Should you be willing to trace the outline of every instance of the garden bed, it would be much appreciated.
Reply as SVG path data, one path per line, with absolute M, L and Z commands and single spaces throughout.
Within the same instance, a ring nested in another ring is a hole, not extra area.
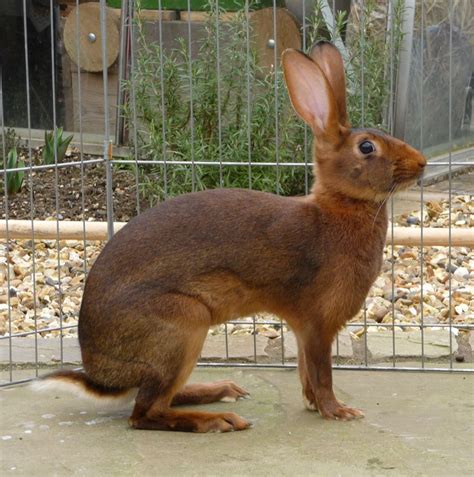
M 67 162 L 77 162 L 77 166 L 70 166 L 53 169 L 35 170 L 31 173 L 27 171 L 25 175 L 22 190 L 16 194 L 8 197 L 8 218 L 13 219 L 27 219 L 44 220 L 59 215 L 59 220 L 106 220 L 106 173 L 104 163 L 84 163 L 82 175 L 80 152 L 69 151 L 66 158 Z M 116 220 L 127 221 L 137 213 L 137 187 L 135 174 L 128 169 L 123 168 L 113 171 L 114 216 Z M 149 202 L 141 196 L 140 201 L 140 211 L 149 206 Z M 37 148 L 33 155 L 33 163 L 39 162 L 36 158 L 40 155 L 41 148 Z M 84 161 L 96 158 L 84 154 Z M 22 153 L 28 165 L 28 159 L 26 153 Z M 1 217 L 6 216 L 6 208 Z M 33 197 L 33 208 L 31 201 Z

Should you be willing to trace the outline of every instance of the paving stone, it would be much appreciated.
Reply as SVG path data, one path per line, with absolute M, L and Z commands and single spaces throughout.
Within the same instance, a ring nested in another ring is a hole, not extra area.
M 227 341 L 228 357 L 226 353 L 225 335 L 208 335 L 201 356 L 201 360 L 221 362 L 225 360 L 266 363 L 280 363 L 282 359 L 282 343 L 281 338 L 270 339 L 262 335 L 229 335 Z M 61 357 L 61 340 L 57 338 L 40 338 L 36 341 L 30 338 L 12 338 L 11 343 L 11 359 L 14 364 L 36 363 L 36 357 L 39 365 L 51 365 L 59 362 Z M 356 337 L 344 329 L 339 335 L 339 348 L 334 341 L 331 355 L 344 359 L 365 359 L 365 336 Z M 450 352 L 449 330 L 424 330 L 424 356 L 431 359 L 443 359 L 449 356 Z M 367 334 L 367 355 L 371 362 L 383 361 L 392 357 L 392 333 L 388 331 Z M 421 330 L 407 332 L 395 330 L 395 356 L 403 358 L 416 358 L 421 356 Z M 458 336 L 452 335 L 452 350 L 455 356 L 463 356 L 463 362 L 473 362 L 473 332 L 463 331 Z M 81 356 L 77 338 L 64 338 L 62 346 L 63 359 L 65 363 L 80 364 Z M 296 361 L 298 356 L 296 338 L 292 332 L 286 332 L 284 336 L 284 361 Z M 0 340 L 0 366 L 8 366 L 10 359 L 10 343 L 8 339 Z
M 249 360 L 253 361 L 256 356 L 257 361 L 267 360 L 267 356 L 265 349 L 269 338 L 259 335 L 228 335 L 227 343 L 228 355 L 229 359 L 240 360 Z M 201 354 L 201 358 L 207 361 L 216 360 L 221 361 L 227 358 L 226 349 L 226 344 L 225 335 L 208 335 Z

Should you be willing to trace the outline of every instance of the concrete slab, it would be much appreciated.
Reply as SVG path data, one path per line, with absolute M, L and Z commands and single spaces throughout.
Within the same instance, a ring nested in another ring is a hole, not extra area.
M 422 355 L 422 341 L 424 340 L 424 346 L 423 350 L 425 358 L 432 359 L 436 359 L 449 358 L 451 349 L 456 350 L 458 346 L 455 335 L 450 338 L 449 330 L 445 329 L 429 330 L 425 329 L 423 333 L 423 340 L 421 330 L 406 332 L 402 330 L 389 331 L 373 333 L 369 333 L 367 337 L 367 345 L 375 362 L 385 359 L 388 355 L 398 358 L 414 358 Z M 395 337 L 395 347 L 391 344 Z
M 366 418 L 355 422 L 335 422 L 322 420 L 318 414 L 307 411 L 302 406 L 297 372 L 293 370 L 219 369 L 198 369 L 193 376 L 193 381 L 205 381 L 230 378 L 247 388 L 252 394 L 252 399 L 233 403 L 221 403 L 200 407 L 201 409 L 234 411 L 255 421 L 254 429 L 237 433 L 200 435 L 181 433 L 138 431 L 127 428 L 126 420 L 129 410 L 122 412 L 103 412 L 90 403 L 62 394 L 36 395 L 24 386 L 1 390 L 1 475 L 72 476 L 198 476 L 203 475 L 302 476 L 307 475 L 330 476 L 464 476 L 473 474 L 473 423 L 474 419 L 473 376 L 459 374 L 335 371 L 336 392 L 343 401 L 365 410 Z

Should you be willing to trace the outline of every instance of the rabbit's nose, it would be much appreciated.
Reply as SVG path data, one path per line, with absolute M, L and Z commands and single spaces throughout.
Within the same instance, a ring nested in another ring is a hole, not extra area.
M 427 161 L 424 155 L 423 154 L 419 154 L 417 158 L 417 162 L 420 169 L 422 169 L 426 166 L 427 162 Z
M 424 155 L 420 154 L 417 157 L 417 164 L 420 170 L 419 174 L 421 175 L 417 181 L 417 185 L 421 186 L 423 181 L 423 170 L 427 163 L 427 161 Z

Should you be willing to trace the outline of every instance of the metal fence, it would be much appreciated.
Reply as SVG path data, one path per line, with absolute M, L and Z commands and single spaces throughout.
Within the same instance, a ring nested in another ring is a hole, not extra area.
M 455 235 L 460 228 L 466 238 L 474 216 L 472 176 L 465 169 L 474 166 L 472 104 L 469 81 L 474 69 L 472 48 L 474 27 L 468 2 L 406 1 L 400 17 L 398 0 L 379 1 L 373 14 L 370 0 L 343 2 L 285 2 L 295 15 L 280 17 L 284 2 L 270 1 L 269 33 L 260 56 L 268 63 L 254 64 L 253 48 L 259 48 L 255 39 L 254 6 L 244 1 L 240 13 L 195 14 L 191 0 L 179 11 L 164 11 L 166 0 L 156 0 L 146 15 L 133 0 L 122 0 L 119 13 L 102 0 L 96 4 L 96 23 L 85 32 L 83 2 L 26 1 L 6 3 L 0 17 L 17 25 L 14 61 L 3 53 L 0 90 L 4 192 L 2 218 L 4 237 L 0 246 L 0 341 L 2 385 L 22 382 L 41 374 L 44 368 L 80 362 L 76 331 L 81 293 L 87 273 L 105 241 L 92 234 L 93 222 L 104 222 L 109 239 L 120 224 L 149 205 L 143 197 L 152 201 L 210 186 L 207 179 L 214 176 L 215 186 L 240 186 L 272 188 L 275 193 L 308 192 L 311 186 L 311 139 L 309 131 L 300 126 L 301 145 L 288 155 L 288 118 L 278 56 L 288 40 L 288 27 L 295 24 L 302 49 L 307 50 L 317 8 L 320 30 L 341 48 L 348 64 L 350 89 L 363 88 L 358 97 L 360 126 L 370 125 L 370 57 L 366 49 L 374 28 L 382 28 L 387 57 L 383 66 L 387 100 L 383 106 L 384 127 L 396 135 L 407 138 L 429 155 L 427 176 L 432 181 L 444 175 L 446 187 L 435 190 L 424 182 L 401 201 L 389 203 L 392 237 L 387 246 L 383 271 L 360 313 L 337 338 L 333 351 L 335 367 L 357 369 L 473 371 L 472 333 L 474 313 L 474 254 Z M 293 335 L 277 317 L 260 315 L 230 322 L 210 332 L 199 364 L 206 366 L 245 366 L 296 367 L 296 344 Z M 225 90 L 229 65 L 225 56 L 232 32 L 232 16 L 240 15 L 243 77 L 240 93 L 241 107 L 238 138 L 243 152 L 236 160 L 228 153 L 229 119 L 225 112 L 230 92 Z M 200 124 L 196 124 L 202 85 L 195 80 L 201 38 L 213 38 L 215 108 L 210 159 L 203 159 Z M 178 46 L 187 53 L 178 68 L 181 78 L 187 78 L 186 91 L 178 81 L 187 116 L 180 129 L 188 154 L 176 153 L 176 123 L 169 114 L 170 52 L 176 45 L 175 30 L 184 38 Z M 254 106 L 263 84 L 271 87 L 272 148 L 267 158 L 256 154 Z M 75 135 L 64 157 L 59 151 L 60 136 L 50 136 L 52 159 L 48 164 L 43 151 L 44 131 L 64 127 Z M 141 95 L 152 86 L 158 100 L 154 129 L 146 129 Z M 152 60 L 157 84 L 142 84 L 147 72 L 140 36 L 159 45 Z M 393 231 L 396 225 L 416 229 L 417 239 L 400 245 Z M 433 228 L 447 227 L 447 242 L 433 247 L 425 235 Z M 82 61 L 84 50 L 99 56 L 98 72 L 87 72 Z M 37 32 L 48 50 L 38 67 Z M 442 75 L 441 91 L 425 81 L 434 73 Z M 338 24 L 343 6 L 350 11 L 349 22 Z M 351 36 L 359 56 L 354 62 L 347 40 Z M 66 39 L 67 21 L 76 38 Z M 10 127 L 23 137 L 18 146 Z M 17 146 L 16 163 L 8 153 Z M 40 82 L 50 86 L 42 97 Z M 119 51 L 109 65 L 112 47 Z M 16 77 L 10 69 L 14 63 L 20 72 Z M 395 26 L 405 33 L 397 40 Z M 433 110 L 433 97 L 442 104 Z M 64 227 L 73 220 L 74 232 Z M 115 46 L 110 43 L 111 36 L 120 40 Z M 461 171 L 461 186 L 455 175 Z M 21 114 L 13 114 L 19 103 Z

